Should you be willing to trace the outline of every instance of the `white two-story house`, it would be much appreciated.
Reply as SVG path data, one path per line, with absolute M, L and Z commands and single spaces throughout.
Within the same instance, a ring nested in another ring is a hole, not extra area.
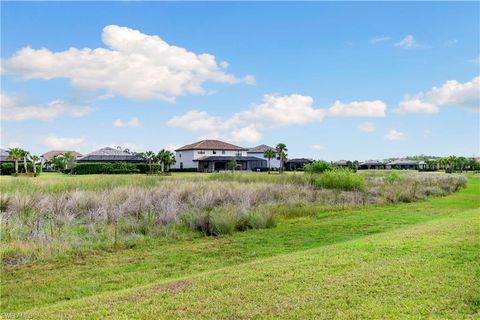
M 176 164 L 171 168 L 185 169 L 189 169 L 193 168 L 203 172 L 210 172 L 228 170 L 228 163 L 234 159 L 237 165 L 237 170 L 255 170 L 268 167 L 265 159 L 249 155 L 247 154 L 248 149 L 217 140 L 203 140 L 198 142 L 184 146 L 175 150 L 175 154 Z

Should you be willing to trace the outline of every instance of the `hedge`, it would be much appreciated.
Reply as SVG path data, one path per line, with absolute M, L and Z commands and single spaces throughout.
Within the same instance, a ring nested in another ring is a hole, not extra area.
M 15 173 L 15 167 L 14 163 L 7 162 L 5 163 L 0 164 L 0 174 L 3 175 L 11 175 Z M 19 163 L 18 168 L 18 172 L 20 173 L 24 173 L 24 166 L 23 161 Z M 33 164 L 29 162 L 28 161 L 27 166 L 29 172 L 33 172 Z M 37 174 L 40 170 L 40 168 L 38 164 L 37 163 Z
M 81 175 L 82 174 L 117 174 L 136 173 L 140 173 L 140 171 L 137 167 L 137 164 L 132 163 L 118 162 L 113 163 L 77 163 L 75 167 L 71 171 L 72 173 Z

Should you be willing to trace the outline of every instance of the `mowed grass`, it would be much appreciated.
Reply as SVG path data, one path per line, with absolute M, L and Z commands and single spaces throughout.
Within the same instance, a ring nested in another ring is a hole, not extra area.
M 467 189 L 446 197 L 408 204 L 328 211 L 313 207 L 297 208 L 278 208 L 282 211 L 303 210 L 304 217 L 282 220 L 272 229 L 248 231 L 218 238 L 204 237 L 191 240 L 155 242 L 133 249 L 99 253 L 75 260 L 60 260 L 2 269 L 1 309 L 5 318 L 96 318 L 108 316 L 112 318 L 234 318 L 271 317 L 299 318 L 412 317 L 464 318 L 477 312 L 480 305 L 478 288 L 480 275 L 479 235 L 480 179 L 471 177 Z

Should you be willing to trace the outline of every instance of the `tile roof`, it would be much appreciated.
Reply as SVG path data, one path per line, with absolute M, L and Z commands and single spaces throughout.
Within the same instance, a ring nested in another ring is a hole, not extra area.
M 264 144 L 248 149 L 247 153 L 263 153 L 267 150 L 274 150 L 275 152 L 275 148 L 269 146 Z
M 45 153 L 40 157 L 42 157 L 47 161 L 49 161 L 61 155 L 62 156 L 66 153 L 68 152 L 72 153 L 75 158 L 78 158 L 82 156 L 83 155 L 75 151 L 63 150 L 52 150 Z
M 107 147 L 92 152 L 84 156 L 77 159 L 78 162 L 91 161 L 102 161 L 106 162 L 111 161 L 125 161 L 140 162 L 145 160 L 142 157 L 124 152 L 124 151 L 109 147 Z
M 175 151 L 194 150 L 230 150 L 245 151 L 249 149 L 230 144 L 222 141 L 216 140 L 201 140 L 203 141 L 196 142 L 192 144 L 186 145 L 182 147 L 175 150 Z

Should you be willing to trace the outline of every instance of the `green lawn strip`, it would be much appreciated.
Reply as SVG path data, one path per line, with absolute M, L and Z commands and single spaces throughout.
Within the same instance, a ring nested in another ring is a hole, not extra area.
M 457 213 L 469 207 L 474 208 L 479 206 L 480 195 L 477 191 L 479 184 L 479 179 L 471 179 L 469 187 L 455 194 L 441 198 L 433 198 L 423 202 L 381 207 L 367 207 L 363 209 L 348 209 L 343 211 L 319 212 L 317 217 L 309 217 L 287 220 L 283 220 L 273 229 L 247 231 L 224 237 L 214 238 L 209 237 L 186 241 L 140 247 L 132 249 L 94 255 L 73 261 L 55 261 L 35 264 L 14 268 L 2 268 L 1 312 L 25 311 L 32 308 L 68 300 L 76 299 L 104 292 L 118 290 L 181 277 L 281 254 L 289 253 L 346 241 L 412 224 L 420 223 Z
M 85 298 L 36 309 L 18 314 L 24 317 L 47 319 L 54 318 L 142 318 L 147 319 L 238 318 L 345 319 L 362 318 L 383 319 L 414 318 L 465 319 L 478 313 L 479 303 L 480 244 L 478 230 L 480 210 L 474 209 L 434 221 L 331 245 L 259 260 L 177 280 Z

